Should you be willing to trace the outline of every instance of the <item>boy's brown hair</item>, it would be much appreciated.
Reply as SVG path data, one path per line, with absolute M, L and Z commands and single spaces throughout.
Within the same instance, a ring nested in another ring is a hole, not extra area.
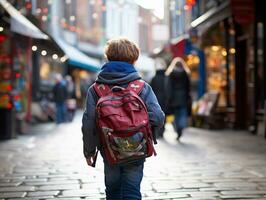
M 132 64 L 138 59 L 140 52 L 139 47 L 133 42 L 125 38 L 120 38 L 116 39 L 112 39 L 108 41 L 105 47 L 105 55 L 109 62 L 110 61 L 123 61 Z

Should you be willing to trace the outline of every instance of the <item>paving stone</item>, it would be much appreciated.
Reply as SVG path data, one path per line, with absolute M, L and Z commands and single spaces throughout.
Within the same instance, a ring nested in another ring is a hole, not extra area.
M 205 192 L 201 191 L 199 192 L 191 192 L 189 193 L 191 197 L 195 197 L 206 198 L 215 197 L 219 197 L 219 193 L 217 192 Z
M 41 186 L 36 189 L 40 191 L 44 191 L 59 190 L 71 190 L 78 189 L 81 187 L 77 184 L 73 185 L 72 184 L 69 184 L 65 185 L 59 185 Z
M 205 178 L 201 180 L 202 182 L 207 183 L 219 183 L 223 182 L 221 183 L 232 182 L 243 182 L 243 179 L 224 178 L 225 177 L 221 178 L 221 177 L 218 179 L 213 179 Z
M 0 192 L 0 198 L 15 198 L 13 197 L 23 198 L 26 194 L 26 192 Z
M 13 176 L 9 176 L 1 177 L 0 180 L 13 180 L 18 182 L 22 180 L 26 179 L 26 176 L 19 176 L 11 175 Z
M 37 173 L 41 175 L 46 175 L 50 174 L 54 172 L 56 172 L 56 170 L 54 169 L 46 169 L 39 167 L 41 168 L 15 168 L 13 172 L 13 173 L 20 174 L 24 174 L 35 175 Z
M 65 184 L 63 185 L 70 184 L 77 184 L 80 182 L 76 180 L 70 180 L 68 181 L 53 181 L 37 182 L 28 182 L 24 183 L 27 185 L 36 186 L 53 185 L 58 185 Z
M 206 183 L 186 183 L 182 184 L 182 187 L 185 188 L 206 188 L 211 187 L 211 185 Z
M 62 200 L 62 199 L 67 200 L 78 200 L 82 199 L 77 197 L 76 198 L 72 198 L 60 197 L 60 196 L 56 198 Z M 45 199 L 48 200 L 55 200 L 55 198 L 51 199 Z
M 258 187 L 258 185 L 254 183 L 248 182 L 227 182 L 225 183 L 215 183 L 214 186 L 218 188 L 242 188 L 246 190 L 249 189 L 253 189 L 257 187 Z
M 161 190 L 168 191 L 174 190 L 176 189 L 180 189 L 181 187 L 181 185 L 180 185 L 175 182 L 169 182 L 171 181 L 167 182 L 166 181 L 164 182 L 160 182 L 152 184 L 153 189 L 157 191 L 163 191 Z
M 172 200 L 164 196 L 155 196 L 153 197 L 147 197 L 141 198 L 144 200 Z M 182 196 L 181 198 L 183 198 Z
M 221 194 L 224 195 L 253 195 L 255 194 L 259 195 L 261 194 L 266 195 L 266 191 L 253 190 L 253 191 L 242 190 L 240 191 L 221 191 Z
M 17 187 L 0 187 L 0 192 L 11 192 L 22 191 L 26 192 L 27 191 L 34 191 L 35 189 L 35 187 L 31 186 L 19 186 Z
M 177 194 L 167 193 L 165 196 L 165 198 L 174 199 L 183 198 L 190 197 L 188 195 L 184 194 Z
M 10 180 L 6 179 L 7 180 L 0 179 L 0 183 L 6 183 L 10 182 Z
M 57 199 L 53 197 L 55 196 L 42 196 L 38 197 L 24 197 L 23 200 L 43 200 L 46 199 L 44 200 L 48 199 L 53 199 L 53 200 Z M 12 199 L 7 199 L 10 200 L 21 200 L 21 198 L 10 198 Z
M 80 197 L 95 196 L 95 195 L 99 194 L 99 190 L 95 189 L 96 190 L 91 190 L 85 189 L 87 190 L 81 189 L 77 190 L 71 190 L 63 191 L 61 196 L 68 197 L 78 197 L 76 196 Z
M 60 191 L 38 191 L 34 192 L 29 192 L 27 193 L 27 197 L 34 197 L 49 196 L 55 196 L 60 193 L 58 192 Z
M 44 179 L 37 178 L 33 178 L 29 179 L 28 177 L 24 180 L 23 181 L 24 183 L 33 182 L 47 182 L 48 180 L 49 179 L 45 179 L 43 178 Z
M 220 198 L 223 199 L 250 199 L 252 198 L 254 200 L 256 197 L 256 199 L 261 196 L 257 195 L 253 195 L 245 194 L 238 194 L 238 195 L 236 194 L 234 195 L 220 195 Z
M 96 189 L 105 188 L 105 187 L 104 183 L 99 183 L 97 184 L 93 183 L 95 184 L 82 184 L 81 187 L 83 189 Z M 149 185 L 149 189 L 152 189 L 151 185 Z M 143 189 L 145 188 L 140 188 Z
M 0 188 L 3 187 L 4 187 L 15 186 L 13 187 L 21 185 L 22 182 L 9 182 L 5 183 L 0 183 Z

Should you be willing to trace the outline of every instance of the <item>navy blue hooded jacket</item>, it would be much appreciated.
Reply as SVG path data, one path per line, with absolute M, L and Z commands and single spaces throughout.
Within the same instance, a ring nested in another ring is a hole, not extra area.
M 93 88 L 93 85 L 88 89 L 86 103 L 86 108 L 83 115 L 82 123 L 82 127 L 84 150 L 84 156 L 87 157 L 94 155 L 96 150 L 96 147 L 100 148 L 99 138 L 96 129 L 95 110 L 97 102 L 99 98 Z M 97 83 L 107 84 L 111 87 L 115 85 L 126 87 L 131 82 L 135 80 L 141 79 L 141 78 L 136 70 L 133 65 L 125 62 L 116 61 L 112 61 L 105 64 L 102 68 L 102 70 L 99 74 L 96 80 Z M 145 83 L 145 84 L 140 94 L 140 96 L 146 105 L 148 112 L 151 126 L 155 129 L 159 128 L 163 126 L 165 116 L 156 98 L 156 97 L 149 84 Z

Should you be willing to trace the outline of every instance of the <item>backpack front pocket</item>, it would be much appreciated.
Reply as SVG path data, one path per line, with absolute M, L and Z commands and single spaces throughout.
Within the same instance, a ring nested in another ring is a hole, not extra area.
M 146 145 L 146 141 L 142 132 L 137 132 L 129 136 L 124 137 L 124 136 L 120 137 L 117 135 L 109 135 L 109 140 L 111 149 L 113 150 L 119 159 L 121 159 L 134 156 L 140 156 L 145 155 L 146 150 L 145 143 Z

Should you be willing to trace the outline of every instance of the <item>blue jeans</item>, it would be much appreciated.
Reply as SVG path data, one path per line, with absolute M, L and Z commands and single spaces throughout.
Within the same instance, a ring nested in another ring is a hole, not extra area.
M 56 103 L 56 123 L 58 124 L 66 121 L 66 107 L 64 102 L 60 103 Z
M 104 170 L 105 174 L 106 198 L 108 200 L 141 200 L 140 184 L 143 177 L 143 171 L 144 163 L 138 164 L 130 164 L 123 166 L 111 166 L 105 163 Z
M 177 132 L 180 131 L 182 132 L 183 129 L 187 127 L 187 117 L 188 119 L 187 107 L 185 106 L 183 107 L 179 107 L 175 109 L 174 115 L 175 117 L 174 121 L 174 125 L 175 129 Z

